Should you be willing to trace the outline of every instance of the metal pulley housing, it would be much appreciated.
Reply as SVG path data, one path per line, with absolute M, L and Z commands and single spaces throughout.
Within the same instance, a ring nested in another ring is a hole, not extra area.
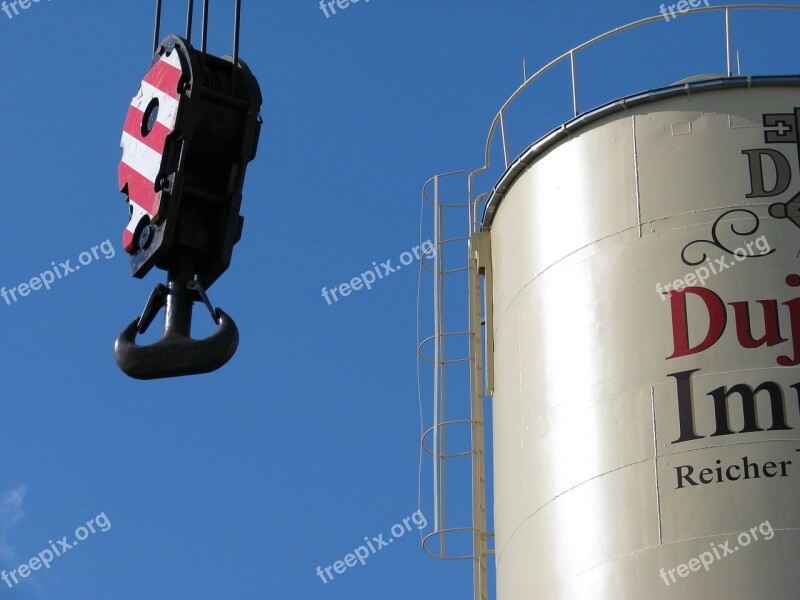
M 235 69 L 230 57 L 220 58 L 197 51 L 183 38 L 170 34 L 160 45 L 153 62 L 129 108 L 121 143 L 123 155 L 119 168 L 119 185 L 128 200 L 130 219 L 123 233 L 123 247 L 130 256 L 132 275 L 141 279 L 154 265 L 167 270 L 178 254 L 191 254 L 200 283 L 207 289 L 230 264 L 233 246 L 241 236 L 243 219 L 239 214 L 241 195 L 247 163 L 255 157 L 261 125 L 259 114 L 262 98 L 257 80 L 241 60 Z

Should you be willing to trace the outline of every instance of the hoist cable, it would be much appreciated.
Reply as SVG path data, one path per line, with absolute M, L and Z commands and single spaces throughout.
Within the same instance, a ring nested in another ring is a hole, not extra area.
M 161 12 L 162 0 L 156 0 L 156 11 L 154 31 L 153 54 L 155 54 L 158 48 L 160 28 Z
M 201 43 L 201 51 L 205 56 L 207 48 L 207 37 L 208 15 L 208 0 L 203 0 L 202 30 Z
M 232 78 L 233 94 L 236 95 L 236 83 L 239 57 L 240 39 L 241 17 L 241 0 L 234 0 L 235 9 L 234 16 L 234 36 L 232 70 Z M 204 56 L 207 52 L 207 43 L 209 0 L 203 0 L 202 17 L 201 52 Z M 156 0 L 156 10 L 153 41 L 153 53 L 155 54 L 158 48 L 160 31 L 160 26 L 162 10 L 162 0 Z M 191 44 L 191 37 L 193 22 L 194 0 L 188 0 L 186 24 L 186 41 Z
M 194 0 L 188 0 L 187 18 L 186 33 L 186 39 L 189 44 L 191 44 L 191 40 L 192 24 L 193 16 Z
M 236 94 L 239 47 L 240 22 L 241 10 L 241 0 L 235 0 L 234 32 L 234 46 L 233 53 L 232 76 L 232 92 L 235 97 Z

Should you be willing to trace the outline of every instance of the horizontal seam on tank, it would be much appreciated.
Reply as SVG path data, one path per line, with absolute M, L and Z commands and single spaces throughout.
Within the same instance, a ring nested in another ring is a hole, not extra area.
M 762 444 L 770 442 L 788 442 L 795 443 L 800 442 L 800 438 L 771 438 L 767 439 L 752 440 L 732 443 L 721 443 L 704 446 L 693 449 L 689 449 L 668 453 L 658 455 L 658 458 L 665 458 L 673 456 L 678 456 L 692 452 L 704 450 L 709 450 L 723 448 L 731 448 L 737 446 L 756 444 Z
M 691 541 L 707 539 L 717 537 L 728 536 L 744 532 L 740 531 L 738 532 L 728 532 L 705 536 L 701 536 L 693 538 L 689 538 L 661 544 L 657 546 L 649 546 L 638 550 L 633 553 L 629 552 L 621 554 L 609 560 L 598 563 L 571 576 L 570 578 L 577 577 L 592 570 L 614 562 L 625 556 L 633 554 L 638 554 L 667 546 Z M 781 529 L 772 527 L 773 531 L 800 531 L 800 528 L 783 528 Z
M 717 537 L 726 536 L 743 533 L 743 531 L 735 531 L 731 532 L 727 532 L 716 534 L 704 536 L 700 536 L 692 538 L 688 538 L 662 544 L 662 546 L 667 546 L 690 541 L 701 540 Z M 773 531 L 800 531 L 800 528 L 774 528 L 773 526 Z M 656 547 L 649 547 L 642 550 L 649 550 Z
M 496 321 L 498 326 L 496 332 L 503 322 L 510 307 L 529 285 L 536 281 L 539 277 L 568 258 L 593 245 L 625 232 L 639 229 L 639 223 L 622 229 L 592 241 L 572 251 L 546 267 L 538 273 L 519 290 L 509 302 L 500 317 Z M 720 206 L 679 213 L 642 222 L 642 226 L 677 217 L 721 210 L 736 208 L 767 206 L 767 204 L 761 203 L 751 203 L 747 204 L 739 204 Z
M 520 529 L 533 517 L 560 497 L 574 490 L 587 483 L 604 476 L 632 466 L 643 464 L 649 461 L 670 456 L 677 456 L 689 452 L 730 446 L 750 444 L 761 444 L 772 441 L 791 442 L 795 442 L 800 441 L 800 439 L 771 439 L 764 440 L 741 442 L 734 444 L 722 444 L 687 450 L 670 454 L 660 455 L 629 463 L 596 475 L 577 484 L 561 492 L 542 505 L 535 511 L 526 517 L 512 533 L 498 555 L 498 562 L 501 560 L 507 546 Z
M 654 459 L 651 457 L 623 465 L 596 475 L 577 484 L 561 492 L 542 505 L 535 511 L 526 517 L 512 533 L 509 537 L 507 542 L 500 551 L 498 558 L 498 562 L 501 560 L 507 546 L 520 529 L 532 518 L 549 505 L 562 496 L 594 480 L 604 476 L 629 467 L 645 463 Z

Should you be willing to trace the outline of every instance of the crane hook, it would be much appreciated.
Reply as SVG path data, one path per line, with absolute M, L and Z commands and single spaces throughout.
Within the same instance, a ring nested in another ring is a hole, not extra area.
M 115 344 L 115 358 L 121 370 L 130 377 L 143 380 L 206 373 L 216 370 L 228 362 L 237 349 L 239 338 L 238 329 L 232 318 L 219 308 L 214 309 L 197 278 L 189 279 L 181 274 L 170 271 L 167 285 L 158 284 L 151 294 L 141 315 L 128 325 L 118 337 Z M 212 335 L 203 339 L 193 339 L 190 334 L 193 303 L 197 301 L 204 303 L 218 327 Z M 136 336 L 146 332 L 161 307 L 165 307 L 164 334 L 157 342 L 146 346 L 136 344 Z

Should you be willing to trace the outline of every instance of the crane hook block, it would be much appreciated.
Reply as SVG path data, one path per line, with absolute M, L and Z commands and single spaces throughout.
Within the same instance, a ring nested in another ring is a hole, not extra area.
M 167 271 L 164 337 L 147 352 L 147 346 L 135 346 L 135 334 L 141 327 L 130 325 L 118 338 L 115 353 L 121 370 L 136 378 L 154 378 L 207 372 L 223 365 L 234 354 L 239 337 L 232 320 L 224 313 L 211 311 L 221 330 L 206 340 L 193 340 L 186 328 L 175 328 L 175 323 L 190 322 L 193 302 L 198 300 L 197 290 L 207 290 L 230 265 L 233 247 L 242 235 L 243 217 L 239 215 L 246 166 L 255 157 L 261 128 L 260 110 L 262 98 L 258 82 L 245 63 L 230 56 L 218 57 L 194 49 L 186 39 L 171 34 L 158 45 L 153 61 L 128 109 L 121 141 L 122 157 L 118 170 L 120 191 L 125 195 L 129 218 L 123 233 L 123 248 L 130 258 L 131 275 L 142 279 L 154 266 Z M 155 316 L 143 314 L 134 324 Z M 186 287 L 195 290 L 195 294 L 184 293 Z

